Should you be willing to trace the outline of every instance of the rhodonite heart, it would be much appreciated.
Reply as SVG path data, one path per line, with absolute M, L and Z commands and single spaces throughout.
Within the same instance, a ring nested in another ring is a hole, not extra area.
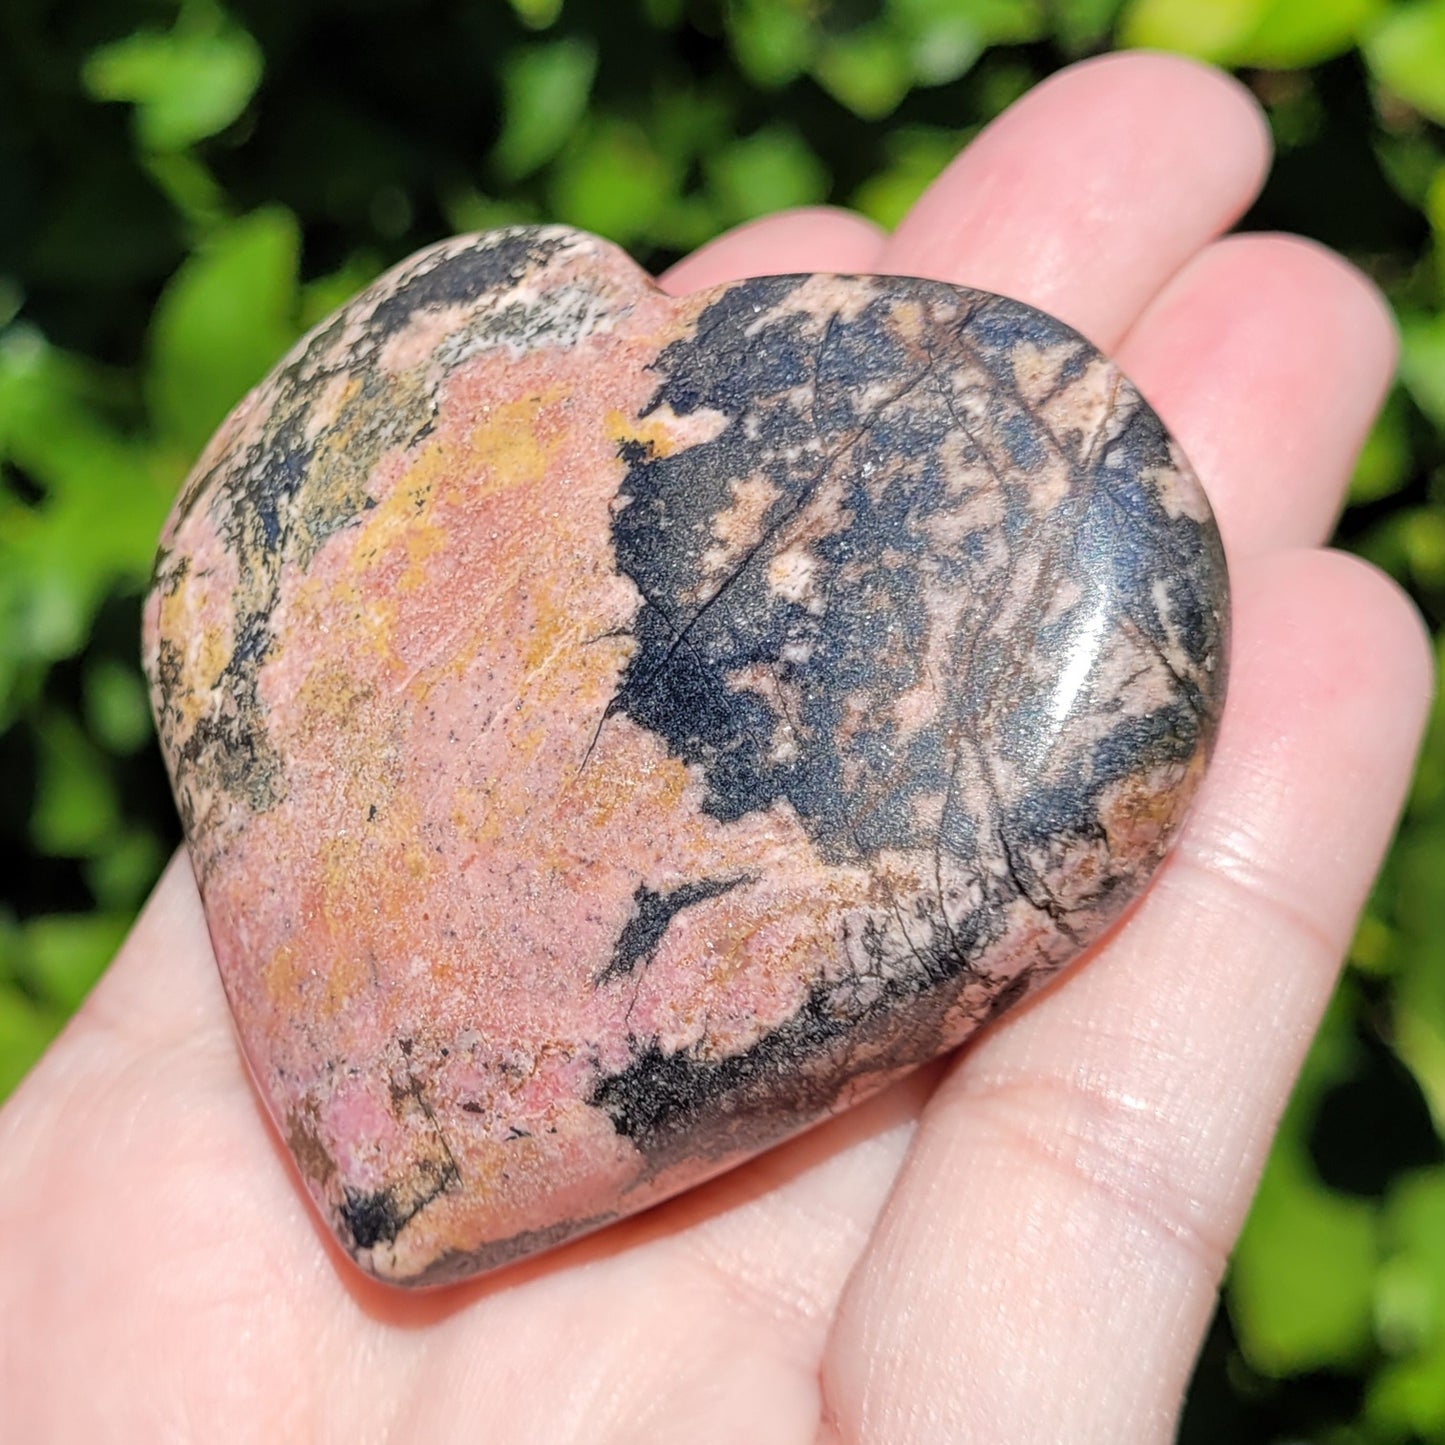
M 254 1078 L 316 1204 L 347 1251 L 377 1277 L 404 1284 L 451 1280 L 548 1246 L 673 1194 L 843 1107 L 961 1040 L 1080 953 L 1141 890 L 1166 849 L 1201 774 L 1223 698 L 1227 579 L 1203 493 L 1156 417 L 1114 366 L 1058 321 L 1011 300 L 912 278 L 799 276 L 753 280 L 674 300 L 612 246 L 565 228 L 531 228 L 450 241 L 409 260 L 312 333 L 229 418 L 203 456 L 168 522 L 146 611 L 145 655 L 157 717 L 224 982 Z

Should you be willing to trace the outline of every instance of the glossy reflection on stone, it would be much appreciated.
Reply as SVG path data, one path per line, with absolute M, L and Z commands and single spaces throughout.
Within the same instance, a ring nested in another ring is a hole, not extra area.
M 1227 581 L 1202 491 L 1154 415 L 1114 367 L 1063 325 L 1014 301 L 915 279 L 786 276 L 669 299 L 614 247 L 553 227 L 453 240 L 410 259 L 318 329 L 223 424 L 168 522 L 146 611 L 145 656 L 160 728 L 226 988 L 255 1078 L 321 1213 L 362 1267 L 395 1283 L 439 1282 L 496 1266 L 653 1203 L 846 1106 L 968 1035 L 1079 953 L 1139 893 L 1167 847 L 1202 771 L 1223 697 Z

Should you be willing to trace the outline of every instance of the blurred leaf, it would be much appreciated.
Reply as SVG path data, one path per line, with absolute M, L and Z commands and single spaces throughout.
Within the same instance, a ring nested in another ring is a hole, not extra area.
M 1400 317 L 1401 341 L 1400 377 L 1415 402 L 1437 428 L 1445 428 L 1445 313 L 1405 314 Z
M 1445 0 L 1418 0 L 1414 3 L 1391 7 L 1365 38 L 1362 50 L 1376 79 L 1391 92 L 1433 120 L 1445 123 Z
M 1378 133 L 1374 139 L 1374 152 L 1383 173 L 1400 198 L 1412 209 L 1424 208 L 1430 186 L 1440 165 L 1439 149 L 1431 136 L 1423 130 L 1419 132 Z
M 1445 298 L 1445 161 L 1437 161 L 1433 168 L 1429 181 L 1425 188 L 1422 207 L 1431 228 L 1433 243 L 1433 256 L 1437 288 L 1441 296 Z
M 1373 1282 L 1377 1253 L 1375 1205 L 1334 1192 L 1319 1182 L 1309 1155 L 1308 1132 L 1324 1090 L 1350 1073 L 1356 1052 L 1351 1033 L 1349 992 L 1341 990 L 1333 1001 L 1289 1105 L 1231 1265 L 1229 1296 L 1230 1314 L 1242 1349 L 1252 1368 L 1269 1377 L 1354 1364 L 1366 1354 L 1372 1337 Z
M 24 934 L 9 908 L 0 904 L 0 984 L 15 982 L 23 971 Z
M 1269 0 L 1215 0 L 1202 4 L 1197 0 L 1132 0 L 1126 6 L 1119 22 L 1119 42 L 1126 46 L 1167 50 L 1216 62 L 1224 58 L 1261 24 Z
M 677 185 L 676 171 L 657 151 L 642 128 L 618 119 L 598 123 L 581 142 L 566 151 L 552 171 L 551 195 L 558 219 L 597 233 L 625 245 L 646 234 L 667 205 Z
M 84 697 L 87 726 L 94 737 L 113 753 L 124 754 L 131 753 L 146 743 L 152 735 L 152 722 L 143 679 L 137 667 L 128 667 L 113 659 L 102 658 L 89 663 L 84 674 Z
M 1367 974 L 1384 975 L 1389 971 L 1397 945 L 1396 935 L 1377 915 L 1367 912 L 1361 919 L 1351 943 L 1348 960 L 1351 967 Z
M 15 988 L 0 983 L 0 1101 L 10 1093 L 39 1058 L 61 1025 L 61 1018 L 31 1001 Z
M 1281 153 L 1305 149 L 1318 141 L 1329 118 L 1325 105 L 1310 71 L 1280 71 L 1257 77 L 1254 82 L 1255 95 L 1265 107 L 1275 147 Z
M 887 147 L 890 158 L 887 166 L 864 183 L 852 197 L 853 206 L 886 228 L 895 227 L 922 193 L 950 162 L 961 147 L 964 137 L 962 133 L 920 128 L 912 128 L 893 132 L 888 138 Z
M 24 302 L 24 293 L 19 283 L 10 276 L 0 275 L 0 331 L 4 330 L 17 316 Z
M 1411 810 L 1416 816 L 1431 816 L 1437 824 L 1445 825 L 1445 632 L 1438 632 L 1435 638 L 1436 688 L 1433 709 L 1417 768 L 1411 798 Z M 1436 930 L 1445 936 L 1445 927 Z M 1441 1135 L 1445 1138 L 1445 1124 Z
M 95 857 L 87 861 L 84 871 L 87 884 L 102 908 L 132 916 L 156 882 L 166 862 L 165 850 L 153 834 L 143 829 L 134 829 L 107 840 L 106 847 Z
M 972 12 L 978 8 L 969 4 L 955 4 L 945 0 L 889 0 L 888 8 L 895 24 L 904 37 L 913 80 L 924 86 L 947 84 L 967 72 L 987 47 L 987 31 Z M 1008 7 L 1016 14 L 1025 14 L 1029 6 Z
M 132 102 L 138 134 L 143 144 L 158 151 L 179 149 L 222 131 L 240 116 L 259 84 L 263 69 L 263 54 L 250 34 L 205 0 L 187 0 L 174 27 L 168 32 L 140 31 L 92 52 L 81 75 L 88 92 L 99 100 Z
M 40 749 L 37 801 L 31 820 L 31 837 L 41 853 L 64 857 L 87 857 L 99 849 L 119 824 L 118 801 L 106 759 L 67 714 L 52 709 L 43 718 L 36 733 Z
M 1391 510 L 1354 546 L 1360 555 L 1408 587 L 1425 590 L 1435 586 L 1442 545 L 1442 530 L 1445 520 L 1439 509 L 1425 505 Z
M 1216 0 L 1204 5 L 1195 0 L 1132 0 L 1120 25 L 1124 44 L 1172 50 L 1226 65 L 1284 69 L 1312 65 L 1351 49 L 1360 30 L 1380 8 L 1381 0 Z
M 986 121 L 995 118 L 1029 91 L 1041 78 L 1027 62 L 993 63 L 981 68 L 978 80 L 978 110 Z
M 927 86 L 946 84 L 962 76 L 991 45 L 1032 43 L 1048 33 L 1043 10 L 1030 0 L 888 0 L 888 11 L 897 29 L 904 36 L 915 82 Z
M 733 140 L 743 128 L 730 97 L 711 88 L 659 86 L 647 127 L 661 155 L 674 167 L 674 174 L 681 178 L 695 159 L 708 159 Z
M 1434 591 L 1445 589 L 1445 510 L 1437 507 L 1421 507 L 1399 514 L 1410 581 L 1421 588 Z
M 1375 502 L 1399 492 L 1409 478 L 1413 457 L 1406 422 L 1406 413 L 1400 391 L 1392 391 L 1366 439 L 1355 467 L 1350 486 L 1349 499 L 1352 504 Z
M 1077 54 L 1100 45 L 1105 39 L 1121 7 L 1121 0 L 1065 0 L 1055 11 L 1055 24 L 1060 44 L 1069 54 Z
M 158 429 L 187 460 L 197 454 L 224 417 L 290 346 L 297 335 L 299 231 L 291 212 L 275 206 L 263 208 L 212 233 L 174 276 L 157 304 L 150 331 L 146 394 Z
M 1445 1169 L 1436 1168 L 1403 1180 L 1392 1192 L 1384 1217 L 1386 1259 L 1379 1279 L 1377 1311 L 1381 1341 L 1392 1357 L 1376 1375 L 1367 1404 L 1369 1418 L 1391 1432 L 1402 1431 L 1433 1440 L 1445 1435 Z
M 99 599 L 114 582 L 139 580 L 148 569 L 161 520 L 173 494 L 176 476 L 157 466 L 148 449 L 117 433 L 102 416 L 103 386 L 96 370 L 49 347 L 41 336 L 19 326 L 0 336 L 0 457 L 14 462 L 46 490 L 37 506 L 13 511 L 0 534 L 0 655 L 11 667 L 28 659 L 58 659 L 79 650 Z
M 1437 1131 L 1445 1137 L 1445 1032 L 1438 1003 L 1425 1004 L 1406 989 L 1397 1003 L 1395 1045 L 1398 1055 L 1409 1069 L 1430 1106 Z
M 651 238 L 655 244 L 681 252 L 690 252 L 715 237 L 725 224 L 715 197 L 708 193 L 694 193 L 676 198 L 657 218 L 651 228 Z
M 1272 1377 L 1355 1364 L 1364 1356 L 1370 1344 L 1372 1297 L 1376 1252 L 1374 1207 L 1370 1202 L 1334 1193 L 1319 1183 L 1301 1155 L 1277 1147 L 1270 1157 L 1243 1236 L 1234 1254 L 1230 1310 L 1242 1348 L 1253 1369 Z
M 893 111 L 907 94 L 912 81 L 912 64 L 904 44 L 895 31 L 881 24 L 874 24 L 828 39 L 813 65 L 813 74 L 824 89 L 842 104 L 864 119 L 879 119 Z
M 1401 834 L 1392 857 L 1395 920 L 1406 949 L 1406 964 L 1400 971 L 1393 1000 L 1392 1023 L 1395 1051 L 1413 1074 L 1432 1113 L 1438 1133 L 1445 1139 L 1445 935 L 1439 927 L 1440 908 L 1445 894 L 1445 820 L 1416 821 Z M 1428 753 L 1439 746 L 1444 706 L 1437 698 Z
M 502 67 L 501 76 L 505 121 L 492 157 L 501 174 L 511 181 L 531 173 L 553 158 L 585 115 L 597 58 L 593 43 L 569 37 L 550 44 L 528 46 L 510 55 Z
M 147 171 L 164 192 L 174 208 L 183 217 L 196 235 L 204 235 L 222 223 L 228 215 L 228 202 L 220 187 L 207 169 L 190 151 L 156 152 L 147 158 Z
M 786 84 L 803 72 L 816 52 L 820 37 L 810 15 L 810 5 L 792 0 L 734 0 L 727 12 L 728 35 L 740 67 L 755 84 L 771 89 Z
M 306 331 L 323 321 L 375 279 L 383 268 L 377 257 L 369 252 L 358 252 L 349 257 L 339 270 L 307 282 L 301 289 L 298 330 Z M 460 231 L 486 228 L 458 225 L 453 229 Z
M 727 223 L 750 219 L 783 208 L 823 202 L 829 191 L 829 175 L 795 129 L 775 124 L 730 143 L 710 161 L 707 172 Z
M 448 225 L 453 232 L 480 232 L 509 225 L 538 221 L 539 215 L 536 207 L 523 200 L 494 198 L 470 187 L 462 187 L 451 191 L 444 196 L 442 204 Z M 323 311 L 317 314 L 317 319 L 324 315 Z
M 923 86 L 940 86 L 956 80 L 971 68 L 987 47 L 974 27 L 963 17 L 949 17 L 935 22 L 910 40 L 908 51 L 914 81 Z
M 560 18 L 563 8 L 563 0 L 511 0 L 512 9 L 524 23 L 530 28 L 539 30 L 549 28 Z
M 25 980 L 47 1000 L 67 1014 L 75 1010 L 111 961 L 129 929 L 129 916 L 92 913 L 86 914 L 40 916 L 25 924 Z
M 1274 0 L 1266 5 L 1257 25 L 1227 58 L 1230 64 L 1282 70 L 1315 65 L 1352 49 L 1360 32 L 1382 8 L 1383 0 Z

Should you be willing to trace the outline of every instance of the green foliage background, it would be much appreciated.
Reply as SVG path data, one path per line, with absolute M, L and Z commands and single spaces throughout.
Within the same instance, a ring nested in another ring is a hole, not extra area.
M 1248 226 L 1294 228 L 1342 249 L 1379 279 L 1398 309 L 1405 343 L 1400 382 L 1360 464 L 1339 539 L 1385 566 L 1413 592 L 1440 637 L 1445 586 L 1445 0 L 408 0 L 4 0 L 0 25 L 0 839 L 10 859 L 0 891 L 0 1095 L 13 1086 L 100 974 L 177 838 L 136 662 L 139 599 L 157 529 L 188 463 L 227 409 L 301 331 L 392 261 L 441 234 L 527 218 L 559 219 L 609 235 L 658 266 L 732 224 L 783 206 L 833 199 L 890 225 L 976 128 L 1054 68 L 1099 49 L 1142 44 L 1193 53 L 1238 70 L 1268 108 L 1281 158 Z M 1445 1442 L 1445 709 L 1439 709 L 1406 818 L 1271 1160 L 1195 1382 L 1183 1432 L 1187 1441 Z

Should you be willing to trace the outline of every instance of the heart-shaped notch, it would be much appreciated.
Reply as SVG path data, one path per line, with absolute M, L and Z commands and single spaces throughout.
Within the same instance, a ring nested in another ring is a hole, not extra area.
M 146 613 L 144 662 L 220 968 L 252 1073 L 321 1213 L 358 1264 L 393 1283 L 437 1283 L 496 1266 L 642 1208 L 752 1155 L 954 1045 L 1076 956 L 1138 895 L 1165 852 L 1204 768 L 1225 689 L 1226 573 L 1205 498 L 1158 419 L 1114 366 L 1063 324 L 1015 301 L 914 278 L 799 276 L 753 280 L 674 300 L 613 246 L 566 228 L 522 228 L 445 242 L 405 262 L 313 332 L 228 419 L 204 454 L 167 524 Z

